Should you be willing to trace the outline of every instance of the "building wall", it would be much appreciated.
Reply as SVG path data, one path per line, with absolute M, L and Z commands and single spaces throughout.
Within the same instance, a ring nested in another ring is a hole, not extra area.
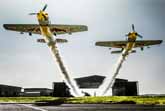
M 137 96 L 138 94 L 138 88 L 137 84 L 138 86 L 137 82 L 128 82 L 126 88 L 127 89 L 126 92 L 126 96 Z
M 116 87 L 118 88 L 113 88 L 112 94 L 113 92 L 113 96 L 122 96 L 126 95 L 126 88 L 124 87 Z
M 24 88 L 24 91 L 23 96 L 30 96 L 28 97 L 32 96 L 30 97 L 35 96 L 52 96 L 52 89 L 44 88 Z
M 75 78 L 76 83 L 78 84 L 79 88 L 98 88 L 102 83 L 105 78 L 104 76 L 94 75 L 90 76 L 78 78 Z
M 112 95 L 115 96 L 137 96 L 138 94 L 138 82 L 129 82 L 128 80 L 122 79 L 116 79 L 114 84 L 112 88 Z
M 71 95 L 69 87 L 63 82 L 54 82 L 53 85 L 53 96 L 56 97 L 70 97 Z
M 13 86 L 4 85 L 0 85 L 0 97 L 15 97 L 20 96 L 21 90 L 23 88 L 19 87 Z

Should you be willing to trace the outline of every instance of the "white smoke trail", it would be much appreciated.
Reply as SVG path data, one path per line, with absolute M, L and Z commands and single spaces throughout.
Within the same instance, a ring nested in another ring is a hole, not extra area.
M 117 62 L 115 65 L 113 72 L 114 71 L 113 75 L 114 74 L 112 77 L 112 79 L 109 75 L 107 78 L 106 77 L 99 89 L 104 88 L 106 89 L 103 89 L 103 91 L 101 95 L 105 95 L 113 85 L 115 81 L 116 76 L 118 75 L 124 61 L 129 54 L 129 52 L 128 51 L 124 49 Z
M 65 81 L 67 84 L 71 89 L 74 93 L 74 96 L 82 96 L 81 93 L 78 88 L 75 81 L 74 82 L 73 77 L 72 79 L 70 75 L 69 77 L 69 74 L 66 69 L 66 67 L 65 67 L 61 57 L 60 56 L 59 50 L 58 50 L 56 42 L 54 42 L 50 43 L 52 42 L 48 43 L 48 45 L 50 49 L 53 56 L 57 62 L 60 69 L 62 73 L 62 75 L 65 80 Z

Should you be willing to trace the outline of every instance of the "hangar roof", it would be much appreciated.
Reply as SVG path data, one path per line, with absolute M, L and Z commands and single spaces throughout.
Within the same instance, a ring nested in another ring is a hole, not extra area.
M 83 77 L 79 78 L 75 78 L 76 83 L 78 84 L 79 88 L 98 88 L 102 83 L 105 78 L 105 76 L 96 75 L 92 75 L 92 76 Z

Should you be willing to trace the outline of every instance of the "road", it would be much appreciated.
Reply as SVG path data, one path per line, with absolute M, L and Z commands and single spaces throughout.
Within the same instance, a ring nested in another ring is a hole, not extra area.
M 30 107 L 30 105 L 18 104 L 0 104 L 0 111 L 42 111 L 42 110 Z
M 54 106 L 38 106 L 31 104 L 0 104 L 0 111 L 165 111 L 165 106 L 155 105 L 135 105 L 133 104 L 134 105 L 128 104 L 130 105 L 122 104 L 66 104 Z

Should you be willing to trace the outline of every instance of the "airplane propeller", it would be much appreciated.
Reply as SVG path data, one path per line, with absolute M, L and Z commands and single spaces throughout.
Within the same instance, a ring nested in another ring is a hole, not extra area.
M 43 11 L 45 11 L 47 7 L 47 3 L 42 10 Z
M 43 11 L 45 11 L 48 5 L 46 3 L 42 10 Z M 37 15 L 39 13 L 29 13 L 29 15 Z
M 143 38 L 143 36 L 137 33 L 137 35 L 139 38 Z
M 29 15 L 37 15 L 39 13 L 29 13 Z
M 134 24 L 132 24 L 132 29 L 135 34 L 140 38 L 143 38 L 143 36 L 137 33 L 135 30 Z M 128 36 L 132 33 L 129 33 L 124 36 Z
M 135 31 L 134 24 L 132 24 L 132 29 L 134 33 Z
M 132 28 L 133 32 L 136 32 L 136 34 L 139 38 L 143 38 L 143 36 L 137 33 L 135 30 L 134 24 L 132 24 Z

